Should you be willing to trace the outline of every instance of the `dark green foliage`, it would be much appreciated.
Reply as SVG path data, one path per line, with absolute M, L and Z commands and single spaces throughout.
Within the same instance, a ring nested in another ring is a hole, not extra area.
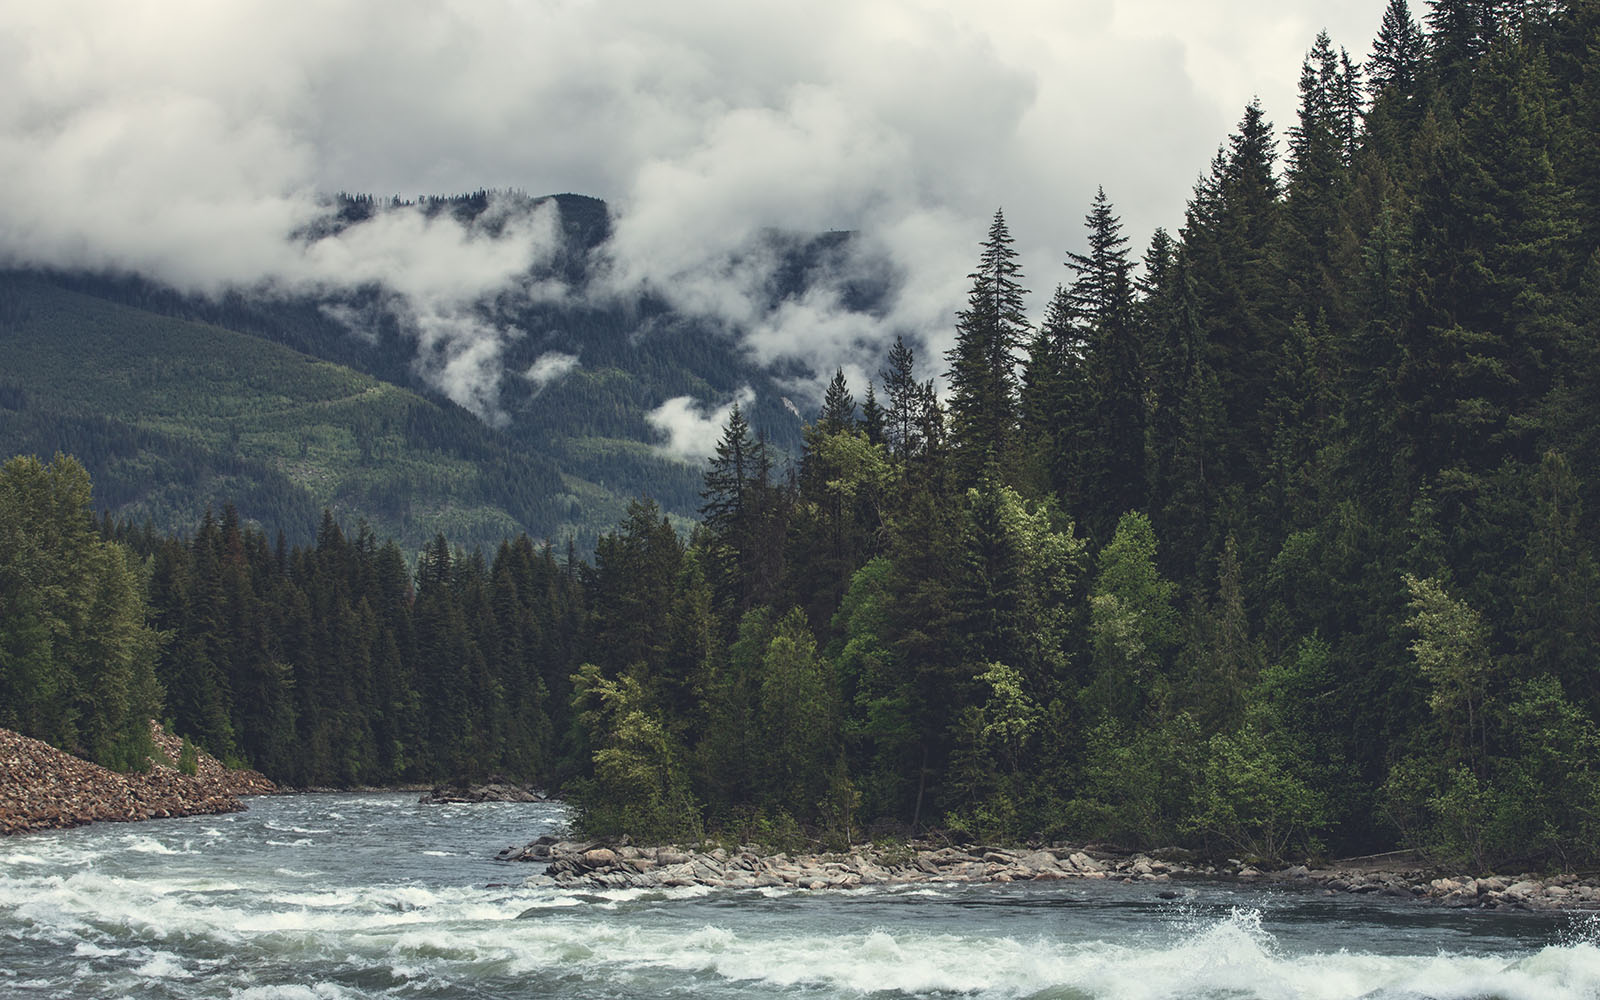
M 978 269 L 969 276 L 973 282 L 966 309 L 958 317 L 956 345 L 947 353 L 951 442 L 960 483 L 975 483 L 989 465 L 1011 463 L 1017 417 L 1015 353 L 1022 345 L 1029 325 L 1024 312 L 1022 274 L 1002 212 L 997 210 L 982 248 Z
M 137 564 L 122 545 L 99 538 L 92 520 L 89 477 L 78 461 L 58 454 L 50 463 L 19 456 L 0 466 L 0 723 L 116 769 L 137 768 L 151 753 L 149 722 L 160 715 L 161 695 L 154 667 L 163 636 L 149 627 Z
M 1323 35 L 1312 43 L 1281 177 L 1265 112 L 1254 104 L 1195 190 L 1180 236 L 1157 233 L 1137 270 L 1103 193 L 1087 215 L 1089 243 L 1033 331 L 1023 315 L 1021 267 L 997 213 L 956 328 L 944 403 L 898 340 L 860 410 L 838 369 L 817 420 L 777 448 L 751 422 L 766 400 L 734 409 L 714 457 L 691 485 L 648 452 L 633 394 L 674 380 L 625 373 L 608 338 L 570 377 L 523 402 L 598 400 L 583 436 L 550 444 L 700 498 L 703 520 L 685 540 L 663 502 L 622 503 L 569 480 L 565 503 L 615 505 L 589 565 L 518 536 L 487 555 L 441 523 L 409 524 L 417 556 L 329 513 L 271 541 L 241 507 L 200 505 L 185 536 L 87 516 L 87 479 L 67 463 L 12 462 L 0 498 L 0 719 L 126 764 L 147 710 L 193 741 L 296 783 L 349 785 L 507 772 L 556 783 L 579 800 L 585 830 L 659 840 L 721 834 L 789 846 L 845 843 L 862 830 L 1028 840 L 1103 838 L 1141 847 L 1175 844 L 1264 861 L 1409 847 L 1472 868 L 1595 865 L 1600 834 L 1600 553 L 1600 227 L 1594 223 L 1600 22 L 1588 7 L 1432 2 L 1426 47 L 1404 2 L 1390 3 L 1368 71 L 1373 106 L 1363 109 L 1357 64 Z M 299 384 L 342 416 L 334 449 L 310 420 L 288 458 L 346 461 L 359 479 L 432 475 L 422 453 L 515 469 L 485 438 L 449 451 L 455 411 L 317 366 Z M 40 392 L 11 378 L 0 384 L 0 432 L 73 434 L 99 448 L 114 482 L 128 456 L 183 456 L 190 441 L 239 479 L 282 445 L 220 411 L 146 426 L 130 396 L 111 394 L 105 413 L 43 411 Z M 17 277 L 0 321 L 38 332 L 28 312 L 68 307 Z M 802 246 L 785 288 L 839 247 L 824 239 Z M 482 214 L 472 197 L 418 209 Z M 534 468 L 509 497 L 539 503 Z M 63 400 L 89 391 L 58 370 Z M 32 365 L 26 336 L 0 343 Z M 726 362 L 702 358 L 726 391 Z

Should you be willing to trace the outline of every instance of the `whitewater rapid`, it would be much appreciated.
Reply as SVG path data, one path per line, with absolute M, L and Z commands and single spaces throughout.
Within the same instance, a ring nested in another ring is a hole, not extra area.
M 1600 928 L 1591 917 L 1455 912 L 1423 904 L 1216 885 L 1181 885 L 1178 900 L 1161 900 L 1156 886 L 1083 882 L 857 889 L 844 891 L 687 889 L 580 892 L 522 885 L 531 868 L 492 861 L 497 850 L 561 828 L 566 816 L 558 804 L 417 805 L 412 795 L 372 794 L 258 797 L 247 813 L 34 834 L 0 841 L 0 996 L 336 1000 L 373 997 L 979 997 L 1078 1000 L 1423 1000 L 1591 1000 L 1600 996 Z

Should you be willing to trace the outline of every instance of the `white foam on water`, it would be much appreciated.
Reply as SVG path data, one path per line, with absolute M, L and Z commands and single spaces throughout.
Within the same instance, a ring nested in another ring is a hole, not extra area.
M 190 854 L 195 852 L 184 849 L 175 849 L 150 836 L 140 835 L 129 835 L 122 838 L 123 843 L 128 845 L 126 849 L 133 852 L 145 854 L 169 855 Z
M 118 956 L 126 953 L 128 949 L 116 948 L 105 948 L 88 941 L 81 941 L 76 944 L 73 952 L 74 956 L 88 958 Z
M 408 963 L 454 959 L 498 960 L 509 948 L 511 967 L 520 975 L 577 967 L 593 980 L 650 970 L 705 976 L 760 986 L 855 993 L 887 992 L 913 996 L 942 993 L 1016 997 L 1070 990 L 1103 1000 L 1176 1000 L 1193 996 L 1262 1000 L 1342 1000 L 1385 995 L 1455 1000 L 1591 1000 L 1600 995 L 1600 950 L 1591 944 L 1557 945 L 1518 961 L 1496 956 L 1389 956 L 1338 952 L 1304 955 L 1284 954 L 1255 909 L 1240 909 L 1171 941 L 1134 944 L 1103 941 L 1065 942 L 1039 938 L 969 936 L 876 928 L 861 933 L 828 935 L 747 935 L 729 926 L 708 923 L 695 929 L 627 926 L 600 922 L 527 922 L 515 932 L 463 928 L 418 930 L 395 942 Z
M 439 857 L 449 857 L 460 856 L 452 852 L 429 850 L 421 852 L 424 856 Z
M 229 994 L 230 1000 L 344 1000 L 362 995 L 331 983 L 322 982 L 310 986 L 300 985 L 284 985 L 258 986 L 232 990 Z
M 301 835 L 325 835 L 333 832 L 332 828 L 311 828 L 292 825 L 282 825 L 268 821 L 262 825 L 266 829 L 281 833 L 289 833 Z
M 169 952 L 157 951 L 145 962 L 133 970 L 135 975 L 149 979 L 191 979 L 194 974 L 186 969 L 178 956 Z

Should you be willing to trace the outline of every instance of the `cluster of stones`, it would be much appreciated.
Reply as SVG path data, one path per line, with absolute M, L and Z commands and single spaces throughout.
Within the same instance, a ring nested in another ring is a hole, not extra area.
M 0 729 L 0 833 L 9 834 L 76 826 L 98 821 L 129 821 L 243 810 L 238 795 L 266 793 L 277 790 L 269 780 L 255 772 L 232 771 L 207 754 L 198 754 L 198 773 L 190 777 L 175 768 L 182 742 L 151 725 L 158 752 L 148 772 L 128 774 L 114 772 L 12 731 Z
M 607 846 L 589 842 L 562 842 L 546 836 L 524 847 L 509 847 L 497 856 L 499 860 L 545 863 L 543 875 L 530 880 L 568 887 L 619 888 L 683 887 L 836 889 L 885 884 L 1007 882 L 1080 878 L 1167 882 L 1179 870 L 1167 862 L 1141 855 L 1125 858 L 1093 856 L 1081 849 L 1051 848 L 1028 850 L 918 846 L 880 850 L 867 843 L 844 853 L 763 855 L 753 846 L 696 851 L 680 847 Z
M 687 887 L 841 889 L 872 885 L 927 883 L 997 883 L 1075 879 L 1114 880 L 1129 883 L 1166 883 L 1176 879 L 1225 879 L 1306 885 L 1329 894 L 1368 894 L 1435 901 L 1446 906 L 1519 909 L 1600 908 L 1600 887 L 1569 875 L 1540 880 L 1533 877 L 1435 878 L 1425 871 L 1354 867 L 1312 869 L 1302 865 L 1267 872 L 1237 860 L 1215 865 L 1200 863 L 1182 850 L 1133 855 L 1061 846 L 1035 849 L 938 846 L 927 842 L 881 849 L 866 843 L 839 854 L 762 854 L 757 847 L 694 849 L 678 846 L 654 847 L 563 841 L 546 836 L 525 846 L 507 848 L 496 857 L 503 861 L 543 863 L 543 873 L 530 878 L 528 883 L 600 889 Z M 1179 893 L 1165 886 L 1157 894 L 1171 899 Z
M 1466 876 L 1438 878 L 1427 882 L 1425 894 L 1447 906 L 1526 909 L 1600 909 L 1600 886 L 1584 883 L 1576 875 L 1564 875 L 1543 879 L 1528 875 L 1513 877 L 1474 878 Z
M 548 800 L 544 795 L 529 786 L 502 780 L 493 780 L 482 784 L 450 784 L 436 786 L 422 795 L 419 804 L 479 803 L 488 802 L 543 802 Z

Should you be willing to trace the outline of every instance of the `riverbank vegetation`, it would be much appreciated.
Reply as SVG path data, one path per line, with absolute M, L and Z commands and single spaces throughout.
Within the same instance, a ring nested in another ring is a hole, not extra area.
M 1072 254 L 1037 327 L 1005 217 L 995 213 L 948 356 L 923 360 L 898 341 L 871 386 L 835 378 L 791 470 L 735 409 L 705 474 L 703 520 L 686 541 L 650 500 L 638 500 L 587 562 L 519 536 L 486 555 L 433 539 L 411 570 L 399 547 L 325 517 L 314 545 L 289 548 L 224 511 L 183 539 L 103 521 L 93 533 L 79 491 L 51 508 L 57 534 L 0 515 L 2 724 L 52 720 L 51 738 L 114 757 L 123 719 L 100 720 L 83 636 L 113 637 L 138 667 L 119 684 L 210 752 L 237 757 L 288 784 L 376 784 L 497 771 L 556 783 L 578 798 L 585 828 L 667 843 L 719 830 L 739 843 L 942 828 L 989 840 L 1088 838 L 1261 857 L 1413 847 L 1471 867 L 1590 864 L 1600 844 L 1600 583 L 1595 540 L 1600 503 L 1600 14 L 1593 5 L 1430 1 L 1423 26 L 1395 0 L 1364 65 L 1319 36 L 1304 63 L 1300 110 L 1281 158 L 1264 110 L 1252 104 L 1197 185 L 1179 233 L 1159 232 L 1136 261 L 1105 193 L 1088 208 L 1088 252 Z M 69 459 L 6 465 L 0 503 L 22 503 L 52 477 L 79 482 Z M 73 631 L 141 579 L 149 624 Z M 31 548 L 60 535 L 66 562 L 106 586 L 56 586 Z M 72 609 L 45 620 L 29 610 L 44 594 Z

